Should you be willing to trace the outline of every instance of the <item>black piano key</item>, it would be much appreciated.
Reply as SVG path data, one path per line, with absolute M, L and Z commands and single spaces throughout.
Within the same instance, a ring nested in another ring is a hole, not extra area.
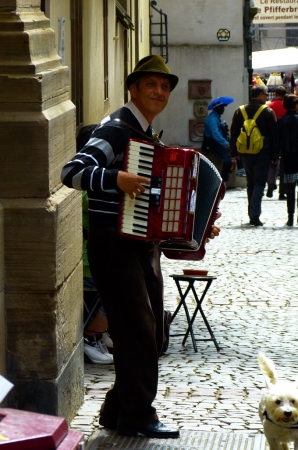
M 154 152 L 150 153 L 146 152 L 139 152 L 139 155 L 143 156 L 147 156 L 147 158 L 152 158 L 153 161 L 153 156 Z
M 141 158 L 140 157 L 138 161 L 143 164 L 145 164 L 152 168 L 153 164 L 153 159 L 151 162 L 147 160 Z
M 149 203 L 149 198 L 148 199 L 146 198 L 142 198 L 136 197 L 135 199 L 135 203 L 137 206 L 138 200 L 142 201 L 146 203 Z M 147 196 L 149 197 L 149 195 Z
M 138 169 L 144 169 L 150 171 L 150 168 L 147 168 L 149 167 L 143 164 L 139 164 L 138 167 Z
M 147 178 L 151 178 L 150 177 L 147 173 L 139 172 L 137 174 L 138 176 L 142 176 Z
M 139 220 L 142 221 L 147 222 L 147 217 L 142 217 L 137 215 L 133 215 L 133 217 L 135 220 Z
M 135 214 L 138 214 L 139 215 L 146 218 L 147 221 L 148 215 L 148 209 L 144 211 L 140 210 L 138 209 L 140 208 L 136 208 L 135 211 L 134 215 Z
M 149 215 L 148 214 L 148 207 L 143 206 L 139 206 L 135 208 L 135 211 L 139 214 Z
M 143 234 L 145 237 L 147 234 L 147 232 L 142 230 L 136 229 L 133 228 L 132 231 L 133 232 L 140 234 Z

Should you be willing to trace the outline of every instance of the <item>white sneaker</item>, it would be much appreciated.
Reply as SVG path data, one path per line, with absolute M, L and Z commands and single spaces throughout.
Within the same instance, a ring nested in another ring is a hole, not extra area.
M 101 339 L 104 344 L 105 344 L 108 349 L 111 348 L 113 348 L 113 342 L 108 332 L 104 332 L 103 334 L 102 332 L 102 339 Z
M 93 337 L 84 337 L 84 352 L 88 360 L 89 361 L 93 363 L 106 364 L 112 364 L 113 362 L 113 355 L 110 354 L 106 346 L 102 341 L 103 340 L 96 340 L 95 336 Z

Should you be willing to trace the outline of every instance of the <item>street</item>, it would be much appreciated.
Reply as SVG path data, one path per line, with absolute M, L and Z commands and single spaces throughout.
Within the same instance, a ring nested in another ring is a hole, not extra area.
M 184 348 L 181 344 L 183 337 L 171 337 L 168 351 L 160 360 L 159 390 L 155 403 L 160 420 L 167 424 L 178 426 L 184 436 L 189 432 L 223 433 L 259 436 L 258 446 L 246 448 L 266 448 L 262 433 L 262 427 L 258 414 L 258 403 L 265 388 L 265 381 L 258 366 L 257 355 L 260 349 L 276 363 L 280 378 L 294 381 L 298 373 L 298 364 L 295 347 L 297 324 L 297 274 L 298 258 L 297 254 L 298 230 L 296 223 L 292 228 L 285 225 L 287 219 L 286 202 L 278 200 L 278 193 L 274 190 L 273 199 L 263 196 L 261 221 L 265 223 L 263 227 L 254 227 L 248 224 L 246 190 L 241 188 L 227 190 L 226 195 L 220 206 L 222 216 L 217 222 L 221 229 L 220 236 L 207 243 L 205 259 L 199 262 L 174 261 L 161 257 L 165 284 L 165 308 L 173 313 L 177 305 L 178 292 L 171 274 L 182 274 L 183 269 L 208 269 L 208 274 L 216 277 L 205 298 L 202 306 L 220 348 L 218 353 L 213 342 L 197 342 L 198 352 L 194 352 L 190 335 Z M 95 442 L 99 435 L 98 419 L 100 406 L 106 391 L 114 380 L 113 366 L 85 364 L 85 401 L 70 427 L 82 431 L 90 442 Z M 171 326 L 171 334 L 184 333 L 187 328 L 185 314 L 182 308 Z M 193 326 L 197 337 L 210 337 L 199 313 Z M 195 302 L 191 294 L 186 301 L 190 310 L 194 308 Z M 113 446 L 90 448 L 120 448 Z M 161 448 L 183 448 L 178 446 Z M 142 448 L 122 446 L 122 448 Z M 206 448 L 197 446 L 188 448 Z M 201 285 L 197 284 L 198 293 Z

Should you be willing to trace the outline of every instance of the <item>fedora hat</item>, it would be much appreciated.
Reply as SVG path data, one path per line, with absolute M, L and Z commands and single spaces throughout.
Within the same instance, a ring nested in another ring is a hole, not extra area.
M 131 85 L 144 75 L 153 74 L 160 74 L 165 76 L 169 79 L 171 87 L 171 92 L 177 84 L 179 79 L 176 75 L 172 74 L 161 56 L 157 55 L 151 55 L 141 59 L 137 64 L 134 69 L 132 73 L 127 76 L 126 81 L 126 87 L 129 89 Z

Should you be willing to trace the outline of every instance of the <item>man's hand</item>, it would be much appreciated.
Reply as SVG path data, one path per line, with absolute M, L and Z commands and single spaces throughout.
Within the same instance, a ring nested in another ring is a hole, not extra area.
M 145 190 L 144 184 L 150 185 L 150 180 L 147 178 L 138 176 L 127 172 L 121 171 L 118 172 L 117 183 L 118 187 L 124 192 L 128 194 L 132 200 L 133 199 L 137 196 L 141 195 Z
M 213 225 L 212 228 L 212 232 L 211 230 L 210 237 L 208 238 L 213 239 L 214 239 L 214 237 L 218 236 L 220 232 L 220 228 L 217 226 Z
M 214 237 L 218 236 L 220 232 L 220 228 L 218 226 L 214 225 L 213 224 L 209 238 L 206 239 L 206 243 L 207 243 L 211 240 L 209 239 L 214 239 Z M 222 212 L 217 212 L 216 219 L 216 220 L 220 218 L 222 214 L 220 213 Z

